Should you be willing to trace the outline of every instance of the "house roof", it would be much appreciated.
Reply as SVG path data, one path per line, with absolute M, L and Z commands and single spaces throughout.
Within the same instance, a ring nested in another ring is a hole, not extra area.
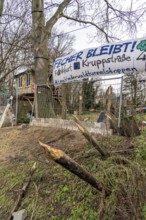
M 21 75 L 25 74 L 29 72 L 34 72 L 34 71 L 33 67 L 32 69 L 28 69 L 24 68 L 26 69 L 21 69 L 21 71 L 20 71 L 15 74 L 15 77 L 17 77 Z

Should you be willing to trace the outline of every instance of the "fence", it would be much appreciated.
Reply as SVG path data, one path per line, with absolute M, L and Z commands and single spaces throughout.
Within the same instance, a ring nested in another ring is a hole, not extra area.
M 110 95 L 110 99 L 114 106 L 114 112 L 120 119 L 120 114 L 121 114 L 120 110 L 121 100 L 120 98 L 122 93 L 121 90 L 121 77 L 116 78 L 106 79 L 101 79 L 93 81 L 91 80 L 84 80 L 81 82 L 74 82 L 56 86 L 52 85 L 46 86 L 48 85 L 41 85 L 37 86 L 38 102 L 38 118 L 48 118 L 52 117 L 56 118 L 71 119 L 73 114 L 78 115 L 81 119 L 86 121 L 95 122 L 98 120 L 100 112 L 107 110 L 107 104 L 109 97 L 106 90 L 110 87 L 112 88 L 112 92 Z
M 18 120 L 18 122 L 29 122 L 34 113 L 36 117 L 41 118 L 49 118 L 68 119 L 72 119 L 72 114 L 78 115 L 82 120 L 92 122 L 97 122 L 100 112 L 107 110 L 108 106 L 107 101 L 108 103 L 109 96 L 107 93 L 107 88 L 112 87 L 112 91 L 110 95 L 110 99 L 115 108 L 114 113 L 118 117 L 120 123 L 120 116 L 121 112 L 120 111 L 121 100 L 122 93 L 120 89 L 121 87 L 121 77 L 115 78 L 104 78 L 96 80 L 86 80 L 75 82 L 68 83 L 60 85 L 38 85 L 36 89 L 37 97 L 37 103 L 34 94 L 21 94 L 21 96 L 15 95 L 13 103 L 13 111 L 16 112 L 16 117 Z M 8 98 L 6 94 L 0 94 L 0 106 L 5 106 L 7 103 L 7 98 Z
M 0 106 L 6 106 L 7 102 L 8 102 L 9 96 L 7 94 L 3 93 L 1 93 L 0 96 Z
M 103 79 L 91 80 L 86 80 L 75 82 L 68 83 L 60 85 L 38 85 L 36 88 L 37 98 L 37 102 L 36 102 L 34 93 L 23 94 L 14 96 L 13 105 L 13 113 L 16 113 L 16 117 L 18 120 L 18 122 L 27 122 L 31 121 L 33 115 L 38 118 L 47 118 L 68 119 L 72 119 L 73 114 L 77 115 L 83 120 L 89 122 L 98 122 L 100 113 L 109 110 L 109 105 L 108 100 L 112 103 L 110 111 L 115 114 L 118 119 L 118 127 L 120 127 L 121 119 L 121 114 L 125 111 L 129 114 L 138 111 L 142 110 L 146 111 L 146 89 L 145 82 L 142 84 L 136 96 L 138 105 L 137 103 L 136 105 L 131 102 L 131 94 L 129 90 L 126 96 L 123 87 L 123 77 L 111 78 L 101 78 Z M 0 93 L 0 106 L 6 106 L 9 96 L 5 93 Z M 108 93 L 108 88 L 112 89 L 111 90 L 111 94 Z

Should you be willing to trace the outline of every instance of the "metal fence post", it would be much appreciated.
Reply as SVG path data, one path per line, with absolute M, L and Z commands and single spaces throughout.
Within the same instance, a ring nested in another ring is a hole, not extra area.
M 35 105 L 34 103 L 35 109 L 35 118 L 38 118 L 38 86 L 36 83 L 35 85 L 34 97 L 34 101 Z
M 121 124 L 121 117 L 122 103 L 122 96 L 123 82 L 123 75 L 121 78 L 121 84 L 120 93 L 120 97 L 119 110 L 118 123 L 118 128 L 120 128 Z
M 16 93 L 16 117 L 15 115 L 16 120 L 16 124 L 17 126 L 18 118 L 18 88 L 16 83 L 16 91 L 15 89 Z

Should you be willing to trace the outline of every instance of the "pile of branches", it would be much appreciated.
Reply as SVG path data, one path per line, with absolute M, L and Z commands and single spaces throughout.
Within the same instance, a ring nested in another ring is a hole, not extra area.
M 143 219 L 142 214 L 142 209 L 144 206 L 146 199 L 146 176 L 145 171 L 136 160 L 132 157 L 127 157 L 119 152 L 113 152 L 108 150 L 104 146 L 101 147 L 95 137 L 88 132 L 88 131 L 82 124 L 77 117 L 74 117 L 75 122 L 79 130 L 95 149 L 98 151 L 99 155 L 97 167 L 97 174 L 98 178 L 94 176 L 66 154 L 65 152 L 56 148 L 52 147 L 45 143 L 40 142 L 40 144 L 45 150 L 49 157 L 62 166 L 88 183 L 93 187 L 99 192 L 99 198 L 98 214 L 97 219 L 102 220 L 106 219 L 117 220 L 121 220 L 125 219 L 128 220 L 134 219 L 136 220 Z

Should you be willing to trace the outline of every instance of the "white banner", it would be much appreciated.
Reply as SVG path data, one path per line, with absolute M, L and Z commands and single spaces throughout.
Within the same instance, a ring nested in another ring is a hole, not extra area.
M 136 73 L 146 71 L 146 38 L 143 39 L 138 39 L 115 43 L 107 44 L 103 46 L 95 48 L 86 49 L 70 55 L 56 59 L 54 65 L 53 74 L 53 78 L 54 84 L 58 84 L 62 83 L 69 82 L 76 80 L 81 80 L 85 78 L 97 78 L 97 76 L 100 76 L 116 74 Z

